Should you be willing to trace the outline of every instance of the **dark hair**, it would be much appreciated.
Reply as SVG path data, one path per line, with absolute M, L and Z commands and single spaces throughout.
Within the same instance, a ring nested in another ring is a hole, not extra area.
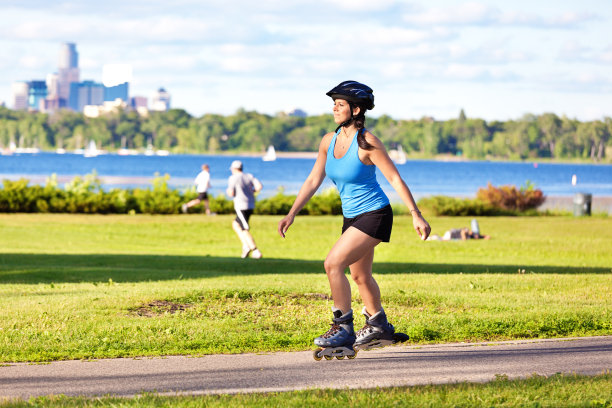
M 353 123 L 356 128 L 358 129 L 357 140 L 359 147 L 365 150 L 371 150 L 375 147 L 366 141 L 365 134 L 365 126 L 366 120 L 365 116 L 366 108 L 364 105 L 348 101 L 351 112 L 351 118 L 347 121 L 341 124 L 337 127 L 336 132 L 342 127 Z M 357 106 L 359 109 L 359 113 L 354 117 L 352 113 Z

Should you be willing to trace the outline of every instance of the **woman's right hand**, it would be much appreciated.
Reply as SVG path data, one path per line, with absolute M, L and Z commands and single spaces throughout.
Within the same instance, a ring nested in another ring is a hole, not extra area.
M 430 236 L 431 228 L 427 221 L 423 218 L 420 212 L 416 211 L 413 215 L 413 224 L 414 228 L 421 238 L 423 240 L 425 240 Z
M 294 216 L 290 214 L 289 214 L 279 221 L 278 226 L 278 232 L 281 237 L 285 238 L 285 234 L 288 229 L 292 224 L 294 220 Z

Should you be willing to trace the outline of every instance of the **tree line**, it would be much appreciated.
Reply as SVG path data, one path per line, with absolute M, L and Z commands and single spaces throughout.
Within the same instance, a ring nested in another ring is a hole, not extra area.
M 144 149 L 148 146 L 180 153 L 262 152 L 271 144 L 279 151 L 299 152 L 304 151 L 316 151 L 322 136 L 336 127 L 331 114 L 302 117 L 291 116 L 281 113 L 273 116 L 240 109 L 233 115 L 206 114 L 198 118 L 181 109 L 173 109 L 166 112 L 152 112 L 146 117 L 132 111 L 121 110 L 94 118 L 86 117 L 80 113 L 63 110 L 50 114 L 16 111 L 1 107 L 0 112 L 0 151 L 14 143 L 17 147 L 34 147 L 44 150 L 64 149 L 69 150 L 83 148 L 93 139 L 99 149 L 114 151 L 121 149 Z M 540 158 L 609 161 L 612 154 L 612 118 L 584 122 L 551 113 L 539 115 L 528 114 L 516 120 L 488 122 L 478 118 L 468 118 L 462 110 L 456 119 L 440 121 L 427 117 L 416 119 L 394 119 L 386 115 L 367 119 L 366 127 L 382 140 L 388 149 L 394 149 L 401 145 L 410 156 L 426 158 L 438 155 L 449 155 L 472 159 L 506 159 L 519 160 Z

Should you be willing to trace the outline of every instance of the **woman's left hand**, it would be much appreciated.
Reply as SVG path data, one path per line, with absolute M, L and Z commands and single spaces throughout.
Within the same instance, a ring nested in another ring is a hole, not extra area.
M 424 219 L 420 213 L 413 215 L 413 224 L 414 228 L 420 236 L 422 240 L 425 240 L 430 236 L 431 228 L 427 221 Z

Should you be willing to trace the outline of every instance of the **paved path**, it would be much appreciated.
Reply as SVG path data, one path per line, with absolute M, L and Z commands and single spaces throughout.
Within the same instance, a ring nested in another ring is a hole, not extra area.
M 612 336 L 587 338 L 421 346 L 396 346 L 359 353 L 355 360 L 314 361 L 311 352 L 227 355 L 213 355 L 195 358 L 174 356 L 165 358 L 117 359 L 91 361 L 62 361 L 49 364 L 31 364 L 23 363 L 0 367 L 0 397 L 28 397 L 54 394 L 79 395 L 107 395 L 132 396 L 146 391 L 173 394 L 198 394 L 281 391 L 315 388 L 353 388 L 397 386 L 437 383 L 490 381 L 500 374 L 512 378 L 529 376 L 535 374 L 575 373 L 593 375 L 612 369 Z

